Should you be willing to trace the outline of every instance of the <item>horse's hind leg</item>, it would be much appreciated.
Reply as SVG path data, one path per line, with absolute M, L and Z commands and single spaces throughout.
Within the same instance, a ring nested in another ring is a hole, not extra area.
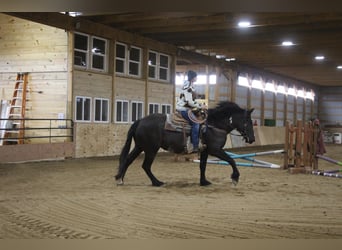
M 153 174 L 151 170 L 151 166 L 157 153 L 158 152 L 152 152 L 154 153 L 148 152 L 150 153 L 145 152 L 145 158 L 142 167 L 144 170 L 146 174 L 147 174 L 151 181 L 153 186 L 162 186 L 164 183 L 158 180 Z
M 123 185 L 123 180 L 125 175 L 128 168 L 135 159 L 139 156 L 142 151 L 136 147 L 134 147 L 132 151 L 131 151 L 127 157 L 127 158 L 123 164 L 125 165 L 121 168 L 118 168 L 122 170 L 115 176 L 115 177 L 118 182 L 117 184 L 119 185 Z

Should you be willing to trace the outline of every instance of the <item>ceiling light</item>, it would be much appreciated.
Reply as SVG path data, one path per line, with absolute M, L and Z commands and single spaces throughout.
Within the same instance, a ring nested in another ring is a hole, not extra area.
M 325 59 L 325 57 L 321 55 L 317 56 L 316 55 L 315 60 L 316 60 L 320 61 Z
M 223 55 L 216 55 L 217 60 L 218 59 L 222 59 L 226 57 Z
M 226 58 L 225 61 L 230 62 L 231 61 L 235 61 L 237 59 L 235 58 Z
M 248 21 L 241 21 L 238 23 L 238 27 L 243 28 L 247 28 L 251 26 L 251 23 Z
M 338 65 L 337 68 L 338 69 L 342 69 L 342 65 Z
M 294 45 L 292 41 L 283 41 L 282 44 L 282 46 L 293 46 Z

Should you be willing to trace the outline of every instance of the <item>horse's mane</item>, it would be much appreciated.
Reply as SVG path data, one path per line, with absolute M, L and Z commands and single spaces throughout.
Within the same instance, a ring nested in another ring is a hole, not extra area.
M 208 109 L 208 121 L 218 120 L 223 119 L 230 117 L 231 117 L 232 114 L 242 112 L 245 110 L 240 107 L 240 106 L 233 102 L 229 101 L 222 101 L 214 108 Z

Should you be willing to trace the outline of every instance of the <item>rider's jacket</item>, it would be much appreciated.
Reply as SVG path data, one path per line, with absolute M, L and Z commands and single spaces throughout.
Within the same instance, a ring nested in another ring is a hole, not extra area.
M 201 104 L 195 101 L 196 94 L 195 93 L 195 88 L 193 87 L 189 81 L 185 81 L 178 101 L 176 105 L 176 110 L 179 111 L 185 111 L 189 109 L 190 108 L 201 108 Z

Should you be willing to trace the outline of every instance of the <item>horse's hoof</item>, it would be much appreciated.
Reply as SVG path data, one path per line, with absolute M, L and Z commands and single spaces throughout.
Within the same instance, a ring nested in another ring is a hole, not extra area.
M 201 181 L 200 184 L 202 186 L 207 186 L 212 184 L 212 183 L 206 180 L 205 181 Z
M 120 186 L 124 185 L 123 179 L 121 178 L 117 180 L 117 186 Z
M 152 186 L 158 187 L 162 186 L 166 183 L 162 182 L 156 182 L 151 184 L 154 185 Z
M 233 178 L 232 182 L 232 186 L 235 187 L 237 186 L 238 182 L 238 180 L 234 180 Z

